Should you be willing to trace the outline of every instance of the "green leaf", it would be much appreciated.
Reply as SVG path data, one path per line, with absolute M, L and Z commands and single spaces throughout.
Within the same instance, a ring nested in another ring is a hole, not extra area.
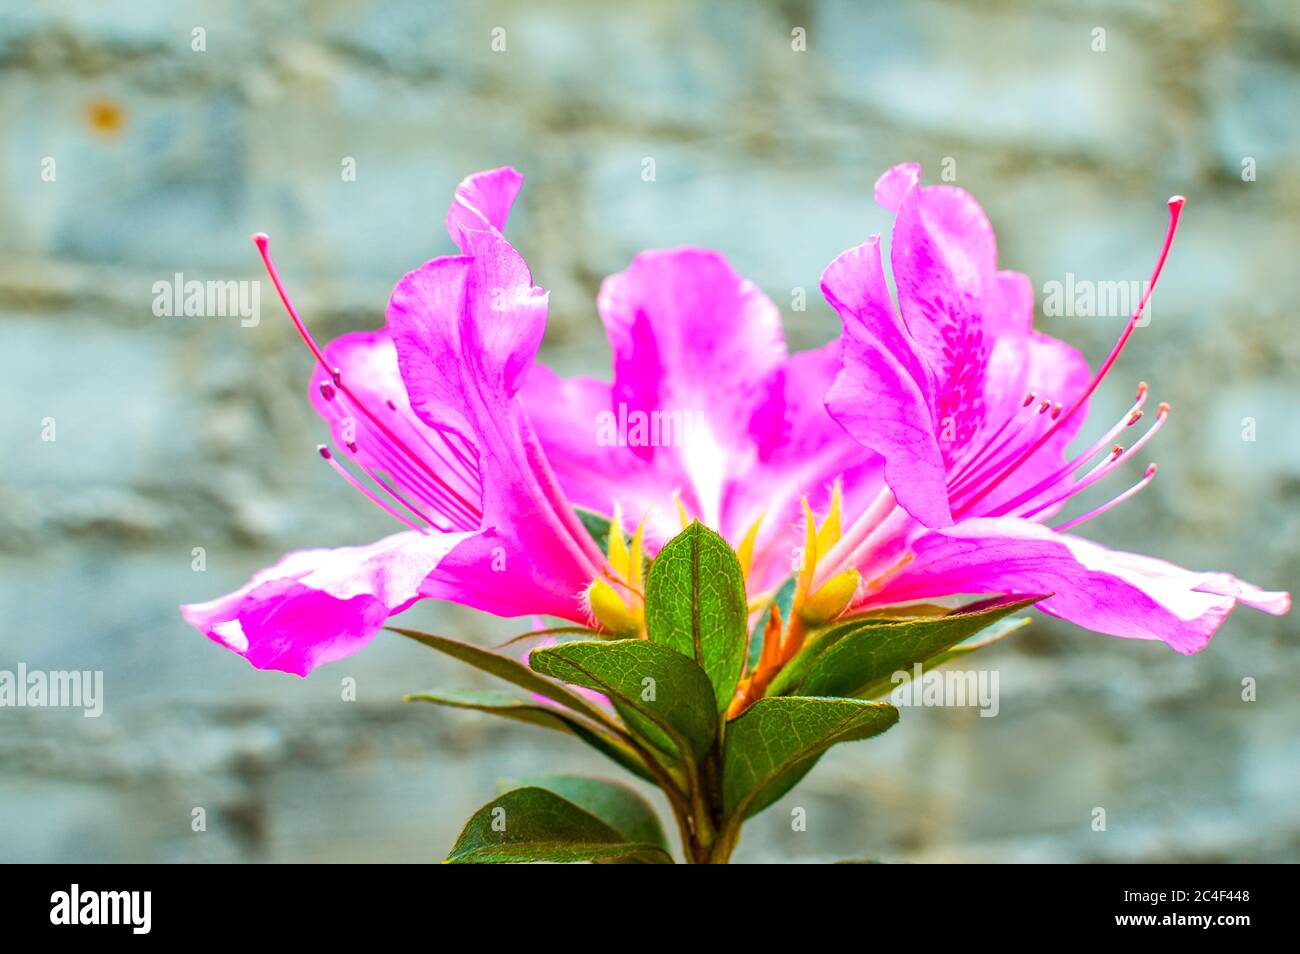
M 646 593 L 646 617 L 649 641 L 669 647 L 693 660 L 707 675 L 715 691 L 717 711 L 724 711 L 732 702 L 745 662 L 747 634 L 747 606 L 743 578 L 738 559 L 724 539 L 697 521 L 665 545 L 649 568 Z
M 396 627 L 388 627 L 391 631 L 400 634 L 507 681 L 528 691 L 536 693 L 585 716 L 602 725 L 610 725 L 612 720 L 593 705 L 563 685 L 536 673 L 517 659 L 444 637 Z
M 404 697 L 406 701 L 423 701 L 450 707 L 480 711 L 574 735 L 631 772 L 650 782 L 656 781 L 640 757 L 624 740 L 563 710 L 539 703 L 520 700 L 506 693 L 494 691 L 448 689 L 409 694 Z
M 507 863 L 540 861 L 563 862 L 638 860 L 653 863 L 671 863 L 671 858 L 663 848 L 651 843 L 633 842 L 614 827 L 560 795 L 541 787 L 527 786 L 507 792 L 482 807 L 470 818 L 447 859 L 448 863 Z
M 798 697 L 790 696 L 758 700 L 728 725 L 723 763 L 723 796 L 725 816 L 750 817 L 780 798 L 811 769 L 825 750 L 836 743 L 863 739 L 880 734 L 898 721 L 898 711 L 891 705 L 860 700 Z
M 603 638 L 601 633 L 588 627 L 567 625 L 539 629 L 519 634 L 494 645 L 492 650 L 500 653 L 531 640 L 535 640 L 548 636 L 582 636 L 589 639 Z
M 839 627 L 821 643 L 829 642 L 807 669 L 807 675 L 787 690 L 803 695 L 826 696 L 853 696 L 900 671 L 910 671 L 914 664 L 921 663 L 945 651 L 1001 619 L 1026 608 L 1044 597 L 1007 597 L 1003 596 L 977 602 L 945 615 L 895 620 L 874 619 Z
M 922 675 L 995 643 L 1030 624 L 1031 617 L 1003 618 L 980 631 L 976 640 L 961 643 L 926 660 L 922 665 Z M 881 679 L 854 694 L 860 698 L 879 698 L 891 692 L 898 684 L 893 681 L 891 672 L 891 678 Z
M 657 814 L 647 801 L 631 787 L 603 779 L 574 775 L 544 774 L 525 778 L 507 786 L 505 790 L 523 787 L 540 787 L 557 794 L 609 825 L 631 842 L 651 844 L 668 851 L 668 845 Z
M 672 742 L 672 750 L 698 759 L 705 755 L 715 742 L 718 718 L 713 703 L 713 690 L 705 673 L 687 658 L 665 647 L 641 639 L 565 643 L 532 651 L 530 663 L 537 672 L 606 694 L 632 728 L 663 749 L 665 741 Z
M 916 617 L 925 617 L 947 614 L 952 609 L 938 606 L 912 604 L 903 608 L 909 614 L 916 610 L 916 616 L 883 616 L 879 610 L 852 617 L 849 622 L 833 622 L 805 633 L 803 644 L 792 659 L 784 665 L 772 680 L 765 693 L 766 697 L 794 694 L 820 657 L 842 638 L 862 628 L 900 620 L 915 621 Z M 885 612 L 900 612 L 895 608 L 887 608 Z
M 796 654 L 775 676 L 764 694 L 768 696 L 777 696 L 795 693 L 815 663 L 828 649 L 845 636 L 865 627 L 901 621 L 913 622 L 917 619 L 948 615 L 955 608 L 931 604 L 912 603 L 899 607 L 892 606 L 870 611 L 837 621 L 806 633 L 803 644 Z M 782 609 L 788 627 L 789 611 L 787 602 Z M 790 602 L 793 596 L 793 580 L 786 583 L 790 590 Z M 758 658 L 751 653 L 754 662 Z

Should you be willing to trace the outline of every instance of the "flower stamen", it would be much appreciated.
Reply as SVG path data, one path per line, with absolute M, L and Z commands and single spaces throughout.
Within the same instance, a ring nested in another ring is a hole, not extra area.
M 476 527 L 482 521 L 482 512 L 438 474 L 420 455 L 414 453 L 406 443 L 343 382 L 341 369 L 331 366 L 305 325 L 287 293 L 269 251 L 269 237 L 264 233 L 255 233 L 253 238 L 268 274 L 297 332 L 321 366 L 330 375 L 329 388 L 322 387 L 321 394 L 328 402 L 334 399 L 335 391 L 340 392 L 393 444 L 393 449 L 402 457 L 412 462 L 424 472 L 442 494 L 448 495 L 455 504 Z
M 1147 468 L 1142 479 L 1126 491 L 1105 503 L 1084 514 L 1052 528 L 1055 532 L 1063 532 L 1071 529 L 1106 512 L 1121 503 L 1134 496 L 1147 486 L 1154 480 L 1157 470 L 1156 464 L 1152 463 Z
M 999 460 L 987 462 L 961 478 L 949 482 L 950 497 L 954 498 L 964 493 L 968 493 L 980 486 L 979 481 L 999 472 L 1014 457 L 1014 451 Z M 1053 406 L 1050 400 L 1042 400 L 1035 410 L 1023 424 L 1003 441 L 989 457 L 994 458 L 1009 445 L 1013 445 L 1016 440 L 1023 438 L 1033 425 L 1039 423 Z
M 325 445 L 318 445 L 317 450 L 320 455 L 334 471 L 372 503 L 410 529 L 422 533 L 427 531 L 412 522 L 382 499 L 342 466 L 333 456 Z
M 1168 416 L 1169 410 L 1167 404 L 1161 404 L 1154 423 L 1126 450 L 1117 444 L 1111 454 L 1097 465 L 1083 478 L 1063 492 L 1021 514 L 1024 518 L 1031 518 L 1041 512 L 1076 495 L 1113 472 L 1130 459 L 1150 441 L 1160 429 Z
M 1185 201 L 1184 196 L 1176 195 L 1169 199 L 1169 220 L 1159 256 L 1146 288 L 1136 308 L 1106 359 L 1079 396 L 1072 401 L 1068 409 L 1058 415 L 1048 429 L 993 480 L 983 488 L 965 505 L 967 510 L 982 500 L 1037 452 L 1079 409 L 1090 398 L 1112 367 L 1132 334 L 1144 312 L 1158 281 L 1171 248 Z
M 1137 391 L 1135 403 L 1110 429 L 1085 450 L 1048 476 L 1009 501 L 989 511 L 985 516 L 1001 516 L 1012 514 L 1020 507 L 1031 502 L 1091 460 L 1116 438 L 1123 430 L 1136 424 L 1144 415 L 1143 409 L 1148 393 L 1147 382 L 1141 382 Z

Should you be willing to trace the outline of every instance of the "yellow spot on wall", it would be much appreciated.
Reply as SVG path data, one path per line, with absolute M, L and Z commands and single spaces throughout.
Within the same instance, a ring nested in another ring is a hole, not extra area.
M 91 102 L 86 106 L 85 113 L 87 124 L 93 133 L 103 136 L 116 136 L 125 128 L 126 114 L 124 107 L 119 103 L 110 99 L 102 98 Z

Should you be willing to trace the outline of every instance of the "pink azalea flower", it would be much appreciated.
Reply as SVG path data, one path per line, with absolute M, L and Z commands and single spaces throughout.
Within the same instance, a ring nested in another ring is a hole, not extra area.
M 309 396 L 327 422 L 344 461 L 322 446 L 321 455 L 343 478 L 407 529 L 368 547 L 296 551 L 227 597 L 181 608 L 188 622 L 257 666 L 304 675 L 314 667 L 357 651 L 394 615 L 422 598 L 448 599 L 501 615 L 548 614 L 585 622 L 581 598 L 605 559 L 562 496 L 517 394 L 544 331 L 547 299 L 534 285 L 525 262 L 500 233 L 522 180 L 514 170 L 502 169 L 472 177 L 460 185 L 447 216 L 448 230 L 463 254 L 435 259 L 402 278 L 389 303 L 387 332 L 347 334 L 324 349 L 318 347 L 293 307 L 270 261 L 265 235 L 255 237 L 288 312 L 317 361 Z
M 893 264 L 904 315 L 896 317 L 874 240 L 841 256 L 825 272 L 823 288 L 846 322 L 844 339 L 794 356 L 787 352 L 776 306 L 715 253 L 691 248 L 645 253 L 602 286 L 598 307 L 613 349 L 613 380 L 563 379 L 533 362 L 546 321 L 546 296 L 502 231 L 523 179 L 511 168 L 481 173 L 460 184 L 446 221 L 461 254 L 431 261 L 399 281 L 387 311 L 387 331 L 351 334 L 318 348 L 285 293 L 261 235 L 257 241 L 291 318 L 318 362 L 310 393 L 343 459 L 322 447 L 328 465 L 406 528 L 370 546 L 295 552 L 227 597 L 182 608 L 188 622 L 259 667 L 298 673 L 358 650 L 392 616 L 422 598 L 446 599 L 504 616 L 547 614 L 628 636 L 643 631 L 641 561 L 693 518 L 718 530 L 737 550 L 755 603 L 796 571 L 798 619 L 816 624 L 853 607 L 968 593 L 1053 593 L 1042 608 L 1105 633 L 1162 639 L 1184 652 L 1200 648 L 1237 599 L 1279 613 L 1289 601 L 1221 574 L 1195 574 L 1145 557 L 1114 553 L 1040 525 L 1076 489 L 1109 471 L 1075 481 L 1060 456 L 1082 422 L 1082 404 L 1095 386 L 1077 352 L 1029 329 L 1033 298 L 1024 277 L 995 270 L 991 227 L 964 193 L 919 189 L 915 167 L 900 167 L 883 176 L 876 194 L 898 213 Z M 615 516 L 605 555 L 575 515 L 575 505 Z M 797 645 L 797 638 L 768 656 L 779 665 Z M 624 516 L 638 527 L 629 545 L 621 530 Z M 1059 402 L 1038 413 L 1038 393 Z
M 827 407 L 848 432 L 879 456 L 892 497 L 848 531 L 824 573 L 847 562 L 872 579 L 854 601 L 860 607 L 967 592 L 1052 593 L 1038 608 L 1094 630 L 1119 636 L 1162 640 L 1184 654 L 1201 650 L 1237 601 L 1279 615 L 1290 608 L 1287 593 L 1266 592 L 1226 574 L 1189 571 L 1154 558 L 1109 550 L 1064 532 L 1132 497 L 1154 479 L 1155 467 L 1109 502 L 1050 528 L 1045 524 L 1075 495 L 1109 476 L 1137 454 L 1165 423 L 1169 407 L 1161 405 L 1144 431 L 1147 386 L 1140 384 L 1133 407 L 1077 455 L 1065 452 L 1084 424 L 1087 403 L 1134 331 L 1169 251 L 1184 199 L 1171 198 L 1169 228 L 1147 291 L 1106 360 L 1093 374 L 1074 347 L 1032 330 L 1033 294 L 1027 276 L 997 269 L 994 231 L 979 205 L 963 189 L 919 186 L 920 166 L 908 163 L 887 171 L 876 184 L 876 201 L 895 214 L 890 262 L 897 289 L 897 310 L 887 289 L 877 236 L 838 257 L 823 274 L 822 289 L 844 322 L 844 366 L 827 396 Z M 1112 442 L 1131 428 L 1139 432 L 1127 449 Z

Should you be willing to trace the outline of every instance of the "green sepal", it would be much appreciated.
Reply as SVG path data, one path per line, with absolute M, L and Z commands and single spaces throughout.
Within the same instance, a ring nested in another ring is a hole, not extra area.
M 781 614 L 783 633 L 789 626 L 792 615 L 794 595 L 797 587 L 797 580 L 792 577 L 786 579 L 776 591 L 766 605 L 758 615 L 757 620 L 750 633 L 747 668 L 752 669 L 756 667 L 761 656 L 767 625 L 774 607 L 778 608 Z

